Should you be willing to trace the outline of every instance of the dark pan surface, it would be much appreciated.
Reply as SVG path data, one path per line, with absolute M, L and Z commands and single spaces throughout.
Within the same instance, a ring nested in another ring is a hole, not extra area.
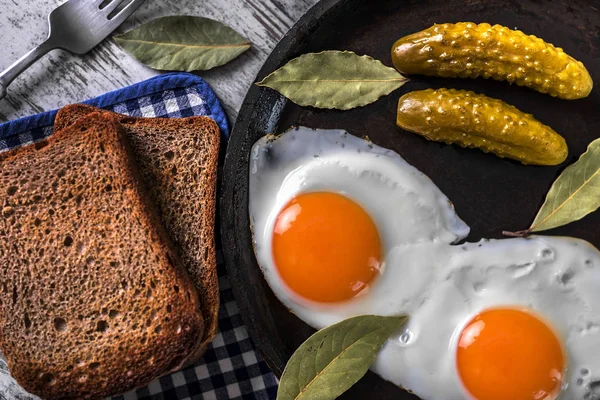
M 429 176 L 455 205 L 458 215 L 473 228 L 469 240 L 476 241 L 483 237 L 500 239 L 502 230 L 518 230 L 527 228 L 535 216 L 549 188 L 562 169 L 576 160 L 592 140 L 600 136 L 600 0 L 431 0 L 323 0 L 308 13 L 286 36 L 274 51 L 259 74 L 258 81 L 299 54 L 332 49 L 347 50 L 370 55 L 391 66 L 390 46 L 400 37 L 424 29 L 435 23 L 466 21 L 496 23 L 520 29 L 565 49 L 567 53 L 584 62 L 594 79 L 596 87 L 589 98 L 572 101 L 561 100 L 503 82 L 433 78 L 412 76 L 410 82 L 394 93 L 366 107 L 343 112 L 298 107 L 271 90 L 254 86 L 250 89 L 233 132 L 227 155 L 224 176 L 224 192 L 221 200 L 223 249 L 233 290 L 251 335 L 267 362 L 279 376 L 289 356 L 314 331 L 280 305 L 263 279 L 252 250 L 248 211 L 248 159 L 251 145 L 266 133 L 281 132 L 296 124 L 316 128 L 343 128 L 358 136 L 368 135 L 376 144 L 395 150 L 410 163 Z M 420 137 L 403 131 L 395 126 L 397 99 L 405 92 L 428 88 L 444 87 L 473 90 L 505 101 L 529 113 L 564 136 L 570 148 L 569 158 L 563 165 L 556 167 L 525 166 L 480 152 L 426 141 Z M 416 399 L 370 373 L 345 395 L 345 399 Z M 600 211 L 576 223 L 552 231 L 548 234 L 575 236 L 600 246 Z

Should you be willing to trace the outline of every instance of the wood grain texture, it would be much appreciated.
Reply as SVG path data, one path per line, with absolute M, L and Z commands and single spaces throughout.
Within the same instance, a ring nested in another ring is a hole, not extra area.
M 226 23 L 252 42 L 253 48 L 228 65 L 199 74 L 211 85 L 222 101 L 232 122 L 236 118 L 245 94 L 265 59 L 279 40 L 287 31 L 317 0 L 184 0 L 178 1 L 149 0 L 115 32 L 122 33 L 142 23 L 158 17 L 170 15 L 195 15 L 215 19 Z M 141 81 L 157 74 L 128 55 L 109 38 L 91 52 L 83 56 L 77 56 L 61 50 L 55 50 L 28 69 L 9 86 L 7 99 L 0 100 L 0 122 L 10 120 L 77 102 Z M 0 70 L 5 68 L 47 37 L 47 14 L 64 0 L 4 0 L 0 12 L 0 44 L 3 48 L 3 55 L 0 59 Z

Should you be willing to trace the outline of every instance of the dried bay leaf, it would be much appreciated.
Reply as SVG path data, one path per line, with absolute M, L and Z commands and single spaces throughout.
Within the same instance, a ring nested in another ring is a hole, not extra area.
M 546 199 L 528 232 L 542 231 L 568 224 L 582 218 L 600 207 L 600 138 L 591 143 L 586 151 L 577 162 L 566 168 L 553 184 L 547 195 Z
M 257 85 L 273 88 L 298 105 L 321 108 L 346 110 L 369 104 L 401 87 L 408 80 L 397 71 L 368 56 L 360 56 L 350 51 L 325 51 L 320 53 L 308 53 L 290 61 L 285 65 L 269 75 Z
M 231 28 L 217 21 L 202 17 L 186 16 L 170 16 L 153 20 L 138 27 L 124 34 L 115 36 L 115 41 L 123 48 L 141 62 L 157 70 L 197 71 L 210 69 L 227 63 L 249 49 L 251 45 L 247 40 Z
M 407 320 L 408 316 L 395 316 L 389 317 L 365 315 L 347 319 L 317 332 L 308 339 L 297 349 L 288 362 L 281 379 L 276 400 L 327 400 L 336 398 L 353 385 L 365 374 L 374 361 L 379 351 L 388 338 L 402 326 Z

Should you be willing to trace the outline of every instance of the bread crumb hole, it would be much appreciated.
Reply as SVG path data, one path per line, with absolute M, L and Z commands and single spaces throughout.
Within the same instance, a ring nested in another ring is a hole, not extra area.
M 67 327 L 67 321 L 62 318 L 58 317 L 54 319 L 54 326 L 55 330 L 59 332 L 63 332 L 66 331 Z
M 177 171 L 178 173 L 176 166 L 173 166 L 171 170 L 171 172 L 173 175 L 177 175 Z
M 109 327 L 109 325 L 106 321 L 102 320 L 99 320 L 97 324 L 96 331 L 103 333 L 107 331 Z
M 115 310 L 110 310 L 109 314 L 109 318 L 111 319 L 115 319 L 115 318 L 119 317 L 120 314 L 119 311 Z
M 167 313 L 171 313 L 172 309 L 172 307 L 170 304 L 166 306 L 166 309 Z
M 162 328 L 159 324 L 158 326 L 156 326 L 154 330 L 156 334 L 161 334 L 162 332 Z
M 63 243 L 64 245 L 64 246 L 68 247 L 72 246 L 73 242 L 73 238 L 70 236 L 66 236 Z
M 103 142 L 100 142 L 99 146 L 102 153 L 103 152 L 104 154 L 105 150 L 105 147 Z
M 112 186 L 109 184 L 105 186 L 105 191 L 107 192 L 111 192 L 112 190 Z
M 7 190 L 7 195 L 10 196 L 14 195 L 18 190 L 18 187 L 16 186 L 9 186 Z
M 169 151 L 164 154 L 164 155 L 167 160 L 173 160 L 174 156 L 174 152 L 173 151 Z
M 53 374 L 49 373 L 44 373 L 41 377 L 42 382 L 47 385 L 54 385 L 56 382 L 56 380 Z
M 100 367 L 100 363 L 98 362 L 94 362 L 90 364 L 89 365 L 89 369 L 93 371 L 96 370 Z
M 174 285 L 174 287 L 173 287 L 175 292 L 178 293 L 179 293 L 179 289 L 180 290 L 178 285 Z
M 29 329 L 31 327 L 32 323 L 27 313 L 26 315 L 25 313 L 24 318 L 24 324 L 26 329 Z
M 49 215 L 54 215 L 55 211 L 53 209 L 49 209 L 48 211 Z
M 38 218 L 37 217 L 34 221 L 34 225 L 36 226 L 40 226 L 42 221 Z

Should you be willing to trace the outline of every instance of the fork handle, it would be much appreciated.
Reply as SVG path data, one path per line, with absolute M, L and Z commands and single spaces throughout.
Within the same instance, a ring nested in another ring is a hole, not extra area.
M 49 37 L 48 39 L 30 51 L 10 66 L 0 74 L 0 100 L 6 96 L 6 88 L 15 78 L 40 58 L 57 47 Z

